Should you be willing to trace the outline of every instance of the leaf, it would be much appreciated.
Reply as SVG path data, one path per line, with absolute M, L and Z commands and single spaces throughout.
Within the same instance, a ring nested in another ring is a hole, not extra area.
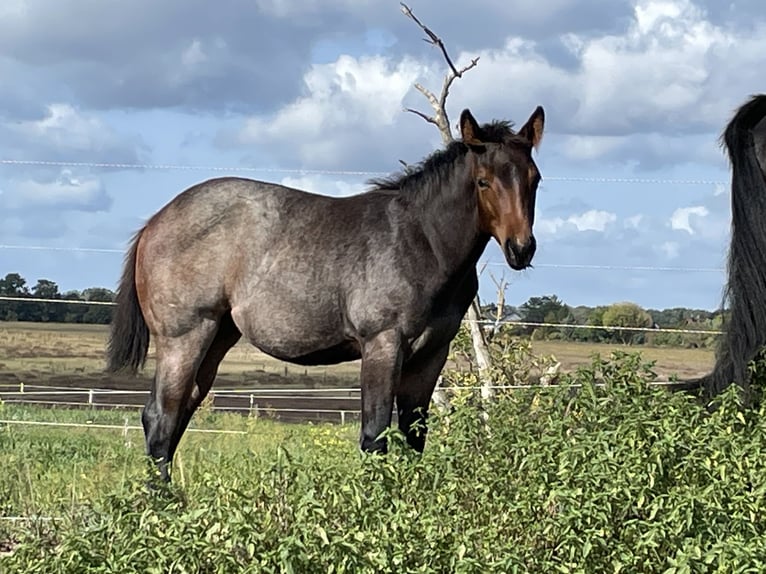
M 318 525 L 317 524 L 316 529 L 317 533 L 325 546 L 330 544 L 329 539 L 325 530 L 322 526 Z

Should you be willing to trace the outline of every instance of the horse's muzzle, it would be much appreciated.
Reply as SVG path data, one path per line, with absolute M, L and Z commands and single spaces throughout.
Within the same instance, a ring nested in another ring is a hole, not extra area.
M 515 270 L 523 270 L 529 266 L 536 251 L 536 240 L 534 236 L 530 235 L 527 241 L 521 244 L 511 239 L 507 239 L 503 248 L 505 257 L 510 267 Z

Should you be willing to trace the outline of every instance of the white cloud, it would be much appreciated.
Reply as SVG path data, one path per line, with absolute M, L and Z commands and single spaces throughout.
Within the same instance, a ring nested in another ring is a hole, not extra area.
M 609 224 L 613 223 L 618 219 L 616 214 L 601 210 L 590 210 L 582 214 L 570 216 L 568 221 L 574 224 L 579 231 L 594 231 L 603 232 Z
M 82 157 L 83 161 L 128 163 L 138 161 L 138 151 L 145 148 L 136 137 L 120 134 L 98 116 L 88 113 L 84 113 L 68 103 L 54 103 L 47 106 L 45 115 L 41 118 L 16 122 L 0 122 L 0 133 L 4 147 L 14 148 L 14 155 L 20 154 L 37 159 L 53 159 L 78 160 Z
M 324 176 L 313 176 L 291 177 L 285 177 L 279 182 L 283 185 L 289 187 L 323 195 L 328 195 L 341 197 L 360 193 L 365 190 L 365 186 L 359 183 L 349 183 L 345 181 L 329 179 Z
M 13 183 L 0 199 L 0 205 L 10 210 L 35 210 L 48 209 L 86 211 L 97 211 L 106 210 L 111 204 L 111 198 L 107 195 L 102 182 L 96 177 L 78 177 L 68 170 L 63 170 L 57 179 L 50 181 L 25 180 Z
M 624 224 L 625 228 L 632 229 L 639 229 L 642 221 L 644 217 L 641 213 L 633 216 L 629 217 L 624 220 Z
M 692 217 L 705 218 L 709 213 L 708 209 L 704 206 L 694 206 L 676 209 L 671 216 L 670 221 L 671 230 L 685 231 L 691 235 L 696 234 L 692 224 L 693 222 Z
M 535 222 L 535 227 L 536 231 L 543 234 L 554 235 L 561 231 L 569 230 L 580 232 L 589 231 L 604 232 L 609 225 L 617 221 L 617 214 L 601 210 L 589 210 L 579 214 L 575 214 L 571 215 L 565 219 L 560 217 L 552 218 L 541 218 Z
M 14 131 L 30 140 L 44 141 L 55 146 L 80 149 L 91 149 L 95 147 L 102 147 L 112 143 L 114 135 L 99 119 L 82 115 L 71 104 L 56 103 L 48 106 L 47 114 L 44 118 L 37 120 L 22 122 L 13 127 Z
M 286 106 L 273 116 L 250 118 L 238 135 L 239 143 L 252 144 L 277 139 L 290 139 L 299 137 L 324 138 L 326 142 L 331 144 L 339 129 L 348 130 L 368 129 L 392 124 L 395 118 L 402 114 L 402 101 L 419 75 L 425 70 L 424 66 L 409 58 L 395 64 L 380 56 L 355 58 L 344 54 L 332 63 L 314 65 L 304 78 L 308 94 Z
M 184 51 L 181 56 L 181 60 L 184 67 L 187 68 L 192 69 L 209 61 L 209 58 L 202 45 L 202 42 L 198 39 L 194 39 Z
M 545 45 L 527 37 L 508 36 L 501 46 L 452 54 L 458 65 L 479 56 L 479 65 L 453 84 L 448 106 L 453 123 L 462 108 L 470 107 L 480 118 L 501 117 L 523 122 L 536 105 L 543 104 L 548 112 L 549 154 L 559 154 L 569 161 L 599 162 L 608 157 L 624 164 L 653 168 L 680 160 L 724 162 L 715 140 L 732 109 L 761 82 L 757 68 L 738 46 L 747 45 L 749 54 L 766 52 L 766 24 L 745 29 L 713 23 L 704 9 L 690 0 L 635 0 L 632 15 L 619 33 L 570 33 L 560 38 L 577 64 L 564 66 L 546 56 Z M 409 57 L 365 56 L 356 58 L 345 54 L 330 64 L 315 65 L 304 75 L 305 93 L 273 114 L 252 116 L 231 141 L 277 154 L 290 154 L 290 159 L 325 167 L 338 157 L 347 157 L 350 163 L 360 146 L 358 134 L 371 134 L 382 142 L 400 142 L 390 135 L 397 117 L 402 115 L 403 103 L 428 111 L 428 102 L 411 87 L 415 80 L 438 92 L 445 66 L 441 62 L 435 67 Z M 290 11 L 296 2 L 272 0 L 266 4 L 275 12 Z M 409 133 L 419 128 L 415 120 L 405 124 Z

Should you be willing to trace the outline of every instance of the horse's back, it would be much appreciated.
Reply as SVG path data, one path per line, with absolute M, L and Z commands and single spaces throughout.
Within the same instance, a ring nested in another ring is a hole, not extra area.
M 316 332 L 316 338 L 332 336 L 342 330 L 343 288 L 354 282 L 353 274 L 362 260 L 365 247 L 357 240 L 363 219 L 381 225 L 380 213 L 374 219 L 376 198 L 342 199 L 318 195 L 274 184 L 239 178 L 219 178 L 198 184 L 177 195 L 146 224 L 139 242 L 137 272 L 140 299 L 149 323 L 174 333 L 183 332 L 197 316 L 216 316 L 229 309 L 240 316 L 240 327 L 251 340 L 274 323 L 297 325 Z

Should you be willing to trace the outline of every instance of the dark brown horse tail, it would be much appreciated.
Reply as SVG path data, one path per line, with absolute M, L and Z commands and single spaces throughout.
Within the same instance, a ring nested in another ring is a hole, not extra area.
M 755 95 L 738 109 L 724 131 L 722 138 L 732 166 L 731 203 L 732 212 L 731 239 L 728 258 L 728 278 L 724 296 L 724 307 L 727 300 L 730 306 L 730 316 L 724 324 L 724 333 L 717 349 L 715 366 L 712 372 L 697 381 L 706 396 L 712 398 L 731 384 L 742 386 L 744 401 L 751 401 L 748 365 L 766 344 L 766 224 L 766 183 L 757 158 L 753 129 L 766 115 L 766 95 Z
M 128 253 L 125 258 L 124 266 L 116 297 L 116 308 L 112 317 L 110 337 L 107 348 L 107 372 L 115 373 L 126 369 L 133 374 L 144 365 L 149 347 L 150 333 L 139 305 L 135 276 L 138 243 L 142 233 L 143 229 L 133 237 Z

